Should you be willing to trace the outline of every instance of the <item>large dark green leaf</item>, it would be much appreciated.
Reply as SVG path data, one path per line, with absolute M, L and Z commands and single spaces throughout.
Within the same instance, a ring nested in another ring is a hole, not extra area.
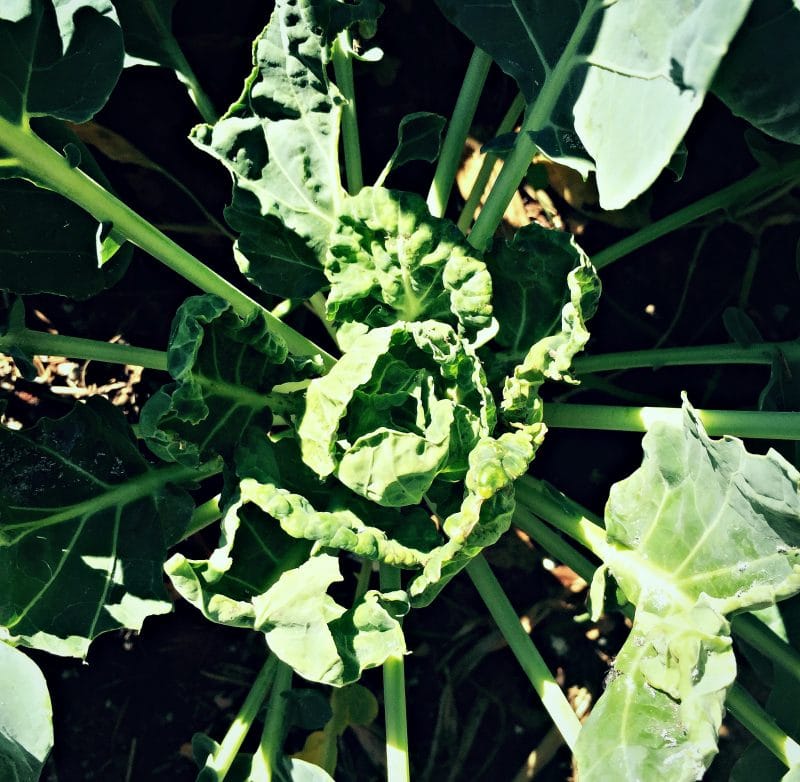
M 191 480 L 195 472 L 180 466 L 154 470 L 144 461 L 122 415 L 103 399 L 93 399 L 59 420 L 44 419 L 30 431 L 18 432 L 0 428 L 0 625 L 14 641 L 62 655 L 84 656 L 91 640 L 101 633 L 121 627 L 139 629 L 146 616 L 168 612 L 171 606 L 163 587 L 161 569 L 167 544 L 175 537 L 176 528 L 186 524 L 192 508 L 185 495 L 174 496 L 168 484 Z
M 749 454 L 737 438 L 710 439 L 687 402 L 682 427 L 656 422 L 644 438 L 645 459 L 640 469 L 613 487 L 606 511 L 607 544 L 600 553 L 620 587 L 637 608 L 633 629 L 616 661 L 612 679 L 578 738 L 576 753 L 582 781 L 605 780 L 611 767 L 620 780 L 696 780 L 714 757 L 725 696 L 737 673 L 725 614 L 766 605 L 800 592 L 800 473 L 773 451 L 763 456 Z
M 574 0 L 558 3 L 541 0 L 494 0 L 482 3 L 465 3 L 454 0 L 436 0 L 443 12 L 517 81 L 529 104 L 546 113 L 531 130 L 543 153 L 585 173 L 595 166 L 601 205 L 606 209 L 619 209 L 645 190 L 668 164 L 701 104 L 719 63 L 749 7 L 752 0 L 701 0 L 691 3 L 665 3 L 660 0 L 618 0 L 609 4 L 598 0 Z M 582 14 L 595 17 L 587 21 L 585 39 L 573 49 L 566 48 Z
M 20 179 L 4 178 L 14 175 L 24 175 L 17 169 L 0 167 L 0 288 L 22 294 L 46 292 L 79 299 L 87 298 L 116 283 L 126 271 L 132 254 L 132 246 L 128 244 L 115 250 L 114 237 L 106 237 L 101 226 L 87 212 L 59 194 Z M 34 128 L 43 139 L 60 150 L 68 146 L 80 159 L 80 168 L 110 190 L 110 185 L 88 150 L 74 134 L 57 121 L 43 119 L 34 123 Z
M 757 0 L 752 7 L 721 65 L 713 84 L 713 90 L 730 108 L 736 114 L 770 135 L 791 143 L 800 144 L 800 64 L 795 52 L 797 41 L 800 37 L 800 4 L 795 0 Z
M 138 64 L 163 66 L 180 72 L 186 61 L 171 31 L 171 19 L 176 0 L 113 0 L 123 31 L 126 56 L 125 65 L 129 66 Z
M 80 123 L 91 118 L 105 103 L 117 81 L 123 65 L 123 38 L 111 0 L 78 0 L 54 3 L 50 0 L 20 0 L 0 5 L 0 50 L 3 54 L 0 66 L 0 116 L 16 124 L 22 124 L 26 116 L 51 116 Z
M 273 387 L 287 380 L 295 380 L 301 375 L 301 363 L 289 357 L 285 343 L 273 335 L 262 315 L 256 311 L 246 319 L 237 315 L 226 301 L 214 294 L 189 298 L 180 307 L 173 322 L 168 352 L 168 369 L 175 381 L 161 389 L 144 406 L 141 416 L 141 433 L 151 450 L 165 460 L 194 465 L 214 455 L 232 457 L 244 431 L 253 423 L 260 422 L 266 430 L 272 422 L 272 412 L 287 415 L 293 412 L 291 395 L 273 392 Z
M 45 679 L 36 664 L 20 651 L 0 641 L 0 778 L 12 782 L 38 782 L 44 762 L 53 744 L 52 708 Z

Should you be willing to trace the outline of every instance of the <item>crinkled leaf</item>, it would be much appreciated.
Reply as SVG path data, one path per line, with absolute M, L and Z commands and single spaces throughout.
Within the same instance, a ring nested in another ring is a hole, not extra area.
M 304 462 L 322 477 L 335 473 L 341 482 L 360 495 L 387 507 L 416 505 L 437 476 L 442 475 L 454 481 L 466 473 L 468 455 L 480 437 L 489 433 L 494 427 L 494 404 L 477 357 L 449 326 L 432 320 L 377 328 L 360 337 L 326 376 L 313 380 L 306 393 L 306 409 L 298 429 Z
M 398 591 L 384 594 L 371 590 L 350 609 L 346 610 L 335 602 L 326 592 L 332 583 L 342 580 L 336 558 L 325 554 L 312 558 L 298 568 L 284 573 L 273 587 L 253 600 L 256 616 L 256 628 L 264 631 L 271 650 L 298 673 L 311 680 L 339 686 L 357 680 L 364 669 L 380 666 L 388 657 L 405 654 L 405 643 L 399 620 L 409 609 L 405 592 Z
M 690 3 L 667 3 L 656 0 L 618 0 L 612 3 L 590 0 L 556 4 L 545 0 L 494 0 L 484 3 L 465 3 L 454 0 L 436 0 L 445 15 L 516 79 L 529 104 L 542 95 L 555 100 L 552 109 L 534 133 L 534 140 L 546 155 L 585 174 L 595 166 L 601 205 L 606 209 L 619 209 L 648 188 L 668 163 L 704 98 L 719 63 L 749 7 L 751 0 L 700 0 Z M 596 16 L 588 25 L 586 38 L 572 52 L 572 59 L 555 68 L 583 13 Z
M 139 629 L 145 616 L 169 612 L 171 606 L 163 586 L 161 570 L 165 555 L 165 522 L 171 529 L 181 524 L 164 519 L 164 512 L 189 514 L 191 505 L 163 499 L 169 483 L 190 479 L 192 472 L 182 468 L 151 469 L 138 452 L 136 442 L 120 413 L 104 400 L 95 398 L 58 420 L 43 419 L 34 429 L 18 432 L 0 428 L 0 566 L 0 624 L 15 641 L 62 655 L 84 656 L 91 640 L 101 633 L 123 627 Z
M 391 157 L 391 169 L 397 168 L 409 162 L 418 160 L 432 162 L 438 158 L 440 150 L 442 133 L 447 119 L 441 115 L 429 112 L 416 112 L 404 116 L 401 120 L 398 129 L 398 144 Z
M 55 3 L 51 0 L 31 0 L 0 7 L 0 49 L 3 53 L 0 83 L 0 116 L 16 124 L 21 124 L 25 116 L 50 116 L 77 122 L 88 120 L 104 105 L 120 74 L 123 62 L 123 39 L 111 0 L 77 0 Z
M 168 369 L 175 381 L 161 389 L 145 405 L 141 414 L 141 433 L 151 450 L 165 460 L 195 465 L 213 455 L 231 457 L 243 433 L 252 423 L 259 422 L 266 428 L 270 427 L 272 410 L 285 414 L 292 411 L 290 396 L 273 391 L 274 386 L 297 377 L 299 365 L 290 357 L 282 340 L 271 333 L 263 316 L 256 312 L 247 318 L 239 317 L 227 302 L 218 296 L 205 295 L 188 298 L 180 307 L 173 322 L 168 353 Z
M 113 232 L 101 235 L 99 223 L 84 210 L 57 193 L 22 180 L 6 177 L 25 175 L 20 169 L 0 167 L 0 289 L 26 294 L 46 292 L 79 299 L 85 299 L 116 283 L 126 271 L 132 254 L 131 244 L 122 246 Z M 36 131 L 45 141 L 60 150 L 69 144 L 80 153 L 80 168 L 107 188 L 111 187 L 89 152 L 76 136 L 59 122 L 40 119 L 33 124 Z
M 569 374 L 573 358 L 584 348 L 590 336 L 585 323 L 595 313 L 601 288 L 599 279 L 592 265 L 585 256 L 580 256 L 579 263 L 567 274 L 566 283 L 569 298 L 556 315 L 560 322 L 551 320 L 555 307 L 543 306 L 544 317 L 533 325 L 535 337 L 541 328 L 547 335 L 538 338 L 522 361 L 504 383 L 501 411 L 507 421 L 516 425 L 539 425 L 542 419 L 542 403 L 537 392 L 546 379 L 574 382 Z
M 225 209 L 225 217 L 232 228 L 241 235 L 234 245 L 234 255 L 240 270 L 249 280 L 265 291 L 284 298 L 307 299 L 327 284 L 320 261 L 312 249 L 298 236 L 273 215 L 261 215 L 257 199 L 250 193 L 238 188 L 234 192 L 232 204 Z
M 38 782 L 45 760 L 53 745 L 52 708 L 46 682 L 38 666 L 20 651 L 0 641 L 0 779 L 18 782 Z
M 503 349 L 502 362 L 520 362 L 534 343 L 559 331 L 562 323 L 562 309 L 571 300 L 572 292 L 568 284 L 568 274 L 577 268 L 588 265 L 586 256 L 569 233 L 544 228 L 534 222 L 518 230 L 511 241 L 499 239 L 487 255 L 486 262 L 492 277 L 493 305 L 499 328 L 495 340 Z M 586 296 L 585 305 L 584 319 L 590 318 L 596 307 Z M 599 290 L 599 281 L 592 285 Z
M 795 43 L 800 37 L 800 5 L 792 0 L 759 0 L 751 5 L 750 11 L 722 62 L 713 84 L 713 91 L 728 105 L 732 112 L 774 137 L 800 145 L 800 65 L 794 54 Z
M 326 69 L 329 54 L 324 23 L 328 4 L 306 0 L 279 0 L 267 27 L 255 42 L 253 51 L 254 69 L 246 81 L 241 97 L 214 126 L 202 125 L 193 130 L 192 141 L 221 161 L 233 173 L 235 186 L 253 194 L 258 202 L 260 214 L 274 216 L 303 239 L 319 256 L 323 255 L 343 194 L 339 178 L 338 149 L 340 109 L 338 93 L 328 80 Z
M 431 216 L 423 199 L 416 194 L 379 188 L 364 188 L 357 196 L 346 199 L 330 241 L 330 246 L 325 261 L 325 273 L 331 283 L 331 291 L 327 301 L 328 316 L 336 325 L 352 322 L 372 327 L 388 325 L 397 321 L 440 320 L 475 331 L 486 327 L 491 323 L 491 279 L 484 264 L 450 221 Z
M 682 426 L 656 422 L 642 441 L 645 454 L 642 466 L 627 479 L 613 486 L 605 513 L 608 544 L 602 556 L 626 596 L 638 606 L 632 633 L 616 661 L 613 679 L 581 733 L 575 750 L 582 780 L 603 780 L 608 768 L 623 769 L 620 779 L 695 780 L 713 759 L 725 696 L 736 675 L 725 614 L 771 604 L 800 590 L 800 473 L 774 451 L 763 456 L 749 454 L 737 438 L 709 439 L 692 408 L 686 402 Z

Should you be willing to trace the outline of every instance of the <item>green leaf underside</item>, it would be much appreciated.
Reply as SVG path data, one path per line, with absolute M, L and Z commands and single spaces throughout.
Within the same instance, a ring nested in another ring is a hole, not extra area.
M 215 455 L 231 458 L 245 430 L 252 424 L 258 423 L 267 429 L 272 423 L 272 411 L 289 412 L 291 403 L 288 396 L 271 392 L 276 384 L 299 377 L 301 364 L 289 358 L 285 343 L 271 333 L 263 316 L 256 312 L 246 320 L 238 316 L 227 302 L 218 296 L 206 295 L 188 298 L 180 307 L 173 323 L 168 352 L 168 370 L 176 381 L 164 387 L 147 402 L 141 413 L 141 433 L 151 450 L 163 459 L 189 465 L 196 465 Z
M 163 587 L 161 572 L 168 536 L 188 520 L 192 505 L 166 491 L 168 483 L 188 478 L 173 468 L 152 471 L 141 457 L 121 415 L 104 400 L 93 399 L 57 421 L 44 419 L 29 432 L 0 429 L 0 445 L 3 455 L 0 472 L 0 625 L 18 642 L 61 655 L 84 656 L 91 640 L 101 633 L 123 627 L 139 630 L 145 616 L 169 612 L 171 606 Z M 177 513 L 183 519 L 164 518 Z
M 416 194 L 379 188 L 364 188 L 357 196 L 347 198 L 330 239 L 330 244 L 325 260 L 325 272 L 332 286 L 326 303 L 328 315 L 335 325 L 353 323 L 372 327 L 389 325 L 397 321 L 441 320 L 474 332 L 486 327 L 491 323 L 491 279 L 485 266 L 450 221 L 431 216 L 423 199 Z
M 800 6 L 792 0 L 758 0 L 752 6 L 717 74 L 712 87 L 714 93 L 724 101 L 732 111 L 771 136 L 795 144 L 800 144 L 800 66 L 792 48 L 800 36 Z
M 86 211 L 53 191 L 35 186 L 30 182 L 5 177 L 24 176 L 24 172 L 16 168 L 0 168 L 0 224 L 3 228 L 0 234 L 0 288 L 22 294 L 51 293 L 78 299 L 85 299 L 116 283 L 126 271 L 132 255 L 132 245 L 118 245 L 115 233 L 99 237 L 100 225 Z M 57 149 L 62 149 L 69 144 L 80 152 L 80 168 L 101 184 L 111 187 L 89 152 L 79 139 L 60 122 L 42 118 L 33 122 L 33 127 L 39 136 Z
M 418 161 L 434 162 L 439 156 L 442 132 L 446 123 L 446 118 L 438 114 L 427 112 L 417 112 L 406 115 L 401 119 L 398 129 L 398 144 L 391 158 L 393 169 L 412 161 Z
M 703 101 L 717 67 L 753 0 L 701 0 L 695 3 L 663 3 L 658 0 L 619 0 L 605 5 L 597 0 L 578 0 L 556 4 L 542 0 L 533 0 L 523 5 L 515 0 L 494 0 L 490 3 L 470 4 L 449 0 L 436 0 L 446 15 L 517 81 L 529 104 L 551 89 L 560 90 L 554 108 L 542 127 L 531 129 L 538 147 L 547 155 L 586 174 L 595 167 L 601 204 L 604 209 L 620 209 L 649 187 L 670 160 Z M 582 12 L 597 16 L 569 66 L 567 79 L 562 83 L 551 82 L 559 60 Z
M 52 710 L 47 686 L 43 675 L 35 663 L 19 650 L 0 642 L 0 779 L 18 782 L 38 782 L 46 758 L 53 744 Z
M 0 81 L 0 116 L 16 124 L 22 124 L 27 116 L 50 116 L 75 122 L 87 121 L 103 106 L 116 83 L 122 68 L 123 58 L 122 32 L 117 22 L 114 8 L 109 0 L 78 0 L 68 3 L 59 3 L 56 9 L 49 0 L 32 0 L 32 2 L 0 9 L 0 49 L 3 53 L 3 77 Z
M 620 769 L 619 779 L 690 780 L 698 779 L 714 757 L 725 697 L 737 673 L 725 614 L 769 605 L 800 591 L 800 474 L 778 454 L 750 455 L 737 438 L 710 439 L 692 409 L 686 402 L 683 426 L 655 424 L 644 438 L 645 457 L 641 468 L 612 489 L 606 512 L 608 543 L 603 559 L 628 598 L 638 606 L 633 629 L 617 659 L 610 683 L 578 738 L 576 753 L 582 780 L 602 780 L 608 768 Z
M 246 81 L 241 97 L 214 126 L 202 125 L 194 129 L 191 138 L 196 145 L 221 161 L 233 173 L 235 187 L 255 196 L 258 214 L 277 218 L 285 227 L 276 239 L 278 257 L 271 261 L 278 265 L 287 229 L 297 234 L 320 262 L 343 195 L 339 176 L 338 146 L 341 97 L 326 75 L 329 51 L 325 22 L 329 17 L 327 3 L 304 0 L 279 0 L 266 29 L 255 42 L 253 52 L 254 69 Z M 235 209 L 230 213 L 240 230 L 245 229 L 237 250 L 248 259 L 248 274 L 259 284 L 268 273 L 264 268 L 273 247 L 248 256 L 248 252 L 260 247 L 266 232 L 276 225 L 273 221 L 260 226 L 252 219 L 257 211 L 248 201 L 247 210 Z

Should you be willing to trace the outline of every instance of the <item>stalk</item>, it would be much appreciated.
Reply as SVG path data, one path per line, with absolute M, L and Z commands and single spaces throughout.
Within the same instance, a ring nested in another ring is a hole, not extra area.
M 800 361 L 800 341 L 787 341 L 786 342 L 758 343 L 745 346 L 734 344 L 725 344 L 690 347 L 680 347 L 621 352 L 577 357 L 572 364 L 577 374 L 609 371 L 616 371 L 637 368 L 658 368 L 666 366 L 741 364 L 771 365 L 778 355 L 784 355 L 788 361 Z
M 222 516 L 222 511 L 219 503 L 220 499 L 220 495 L 216 495 L 207 501 L 196 507 L 182 536 L 181 541 L 185 540 L 210 525 L 219 520 Z
M 480 252 L 486 249 L 502 219 L 504 213 L 531 162 L 537 148 L 531 134 L 545 127 L 571 74 L 579 47 L 597 10 L 603 5 L 596 0 L 590 0 L 585 7 L 564 50 L 555 66 L 547 77 L 539 94 L 529 110 L 511 152 L 504 165 L 469 236 L 469 243 Z
M 242 706 L 234 719 L 216 753 L 208 758 L 204 767 L 216 772 L 218 782 L 223 782 L 237 754 L 259 711 L 276 676 L 279 661 L 274 655 L 270 655 L 253 684 Z
M 345 30 L 338 34 L 332 50 L 332 57 L 336 84 L 345 100 L 342 110 L 342 126 L 345 167 L 349 194 L 354 195 L 363 188 L 363 179 L 361 155 L 357 119 L 351 50 L 351 41 L 349 32 Z
M 500 158 L 489 151 L 485 156 L 478 174 L 460 216 L 457 224 L 462 233 L 467 234 L 470 227 L 476 210 L 484 193 L 496 161 Z M 496 132 L 498 136 L 512 131 L 519 117 L 524 110 L 525 106 L 524 96 L 520 93 L 516 97 L 499 124 Z
M 178 79 L 186 88 L 190 98 L 198 110 L 204 121 L 209 124 L 214 124 L 218 119 L 218 113 L 211 100 L 202 87 L 194 71 L 189 64 L 181 48 L 176 46 L 170 48 L 172 58 L 176 66 L 175 72 Z
M 552 428 L 573 428 L 618 431 L 645 432 L 656 422 L 661 421 L 679 425 L 684 414 L 681 408 L 595 405 L 548 403 L 545 410 L 545 422 Z M 695 410 L 709 435 L 721 435 L 726 434 L 741 437 L 764 439 L 800 440 L 800 415 L 790 412 L 706 410 Z
M 64 335 L 57 335 L 25 329 L 20 331 L 13 331 L 5 335 L 0 335 L 0 352 L 9 353 L 13 348 L 30 355 L 63 356 L 73 358 L 98 361 L 107 363 L 139 366 L 144 368 L 163 371 L 167 371 L 167 353 L 165 352 L 116 343 L 105 342 Z
M 770 716 L 764 711 L 753 697 L 738 684 L 734 684 L 729 691 L 726 698 L 726 706 L 733 716 L 762 744 L 786 766 L 791 768 L 800 765 L 800 745 L 782 731 Z
M 320 355 L 327 366 L 334 364 L 333 358 L 300 334 L 273 316 L 253 300 L 185 250 L 80 170 L 70 166 L 67 159 L 35 135 L 0 117 L 0 143 L 38 183 L 63 195 L 87 211 L 100 222 L 111 223 L 117 232 L 205 292 L 219 295 L 227 300 L 241 317 L 248 317 L 258 310 L 264 315 L 271 331 L 285 340 L 290 351 L 299 355 Z
M 274 779 L 280 778 L 280 768 L 282 761 L 282 747 L 285 731 L 285 722 L 287 706 L 287 699 L 283 696 L 291 687 L 292 671 L 291 667 L 282 662 L 278 662 L 273 685 L 269 700 L 265 722 L 259 747 L 254 756 L 252 765 L 251 778 L 254 782 L 270 782 Z
M 715 211 L 727 209 L 739 203 L 748 201 L 771 189 L 780 187 L 800 178 L 800 160 L 779 166 L 759 169 L 741 180 L 695 202 L 657 221 L 594 255 L 592 261 L 597 270 L 603 268 L 663 236 Z
M 471 561 L 466 570 L 506 641 L 526 674 L 566 744 L 573 750 L 580 730 L 580 722 L 530 637 L 521 626 L 518 616 L 484 558 L 480 554 Z
M 487 53 L 475 46 L 448 128 L 427 198 L 429 210 L 433 216 L 441 217 L 445 212 L 469 129 L 492 61 Z
M 383 665 L 383 679 L 387 766 L 387 782 L 410 782 L 410 770 L 409 765 L 404 660 L 402 656 L 390 655 Z M 382 591 L 393 591 L 401 588 L 400 570 L 392 567 L 380 564 L 380 586 Z

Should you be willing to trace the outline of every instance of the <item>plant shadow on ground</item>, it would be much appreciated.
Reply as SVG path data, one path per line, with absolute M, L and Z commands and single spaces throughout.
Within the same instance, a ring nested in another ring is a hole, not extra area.
M 149 618 L 141 635 L 114 633 L 95 641 L 86 663 L 33 654 L 49 680 L 54 702 L 56 746 L 43 778 L 55 782 L 90 780 L 194 780 L 196 772 L 187 747 L 196 730 L 221 738 L 262 661 L 263 641 L 252 633 L 209 625 L 197 611 L 178 601 L 174 616 Z M 526 680 L 493 627 L 468 579 L 461 575 L 430 608 L 414 613 L 405 626 L 411 655 L 407 665 L 410 743 L 415 780 L 512 779 L 551 726 Z M 689 284 L 687 278 L 701 229 L 691 227 L 640 251 L 603 272 L 604 299 L 592 326 L 592 353 L 651 347 L 669 326 L 685 295 L 682 312 L 666 346 L 728 342 L 722 319 L 723 309 L 736 303 L 752 240 L 740 226 L 711 231 Z M 472 48 L 424 0 L 400 0 L 389 5 L 376 43 L 388 54 L 382 63 L 359 70 L 357 84 L 367 180 L 381 169 L 394 143 L 384 132 L 408 112 L 424 110 L 450 114 Z M 622 620 L 611 617 L 598 626 L 582 620 L 584 595 L 544 568 L 535 544 L 511 534 L 487 555 L 519 613 L 531 617 L 535 637 L 548 664 L 568 686 L 582 686 L 599 696 L 607 665 L 626 636 Z M 125 71 L 119 87 L 96 121 L 118 132 L 186 184 L 217 215 L 231 192 L 227 173 L 185 139 L 197 117 L 181 86 L 163 70 L 139 68 Z M 184 282 L 138 252 L 125 282 L 80 306 L 52 297 L 31 297 L 31 310 L 39 309 L 57 330 L 78 335 L 122 334 L 132 344 L 163 349 L 175 307 L 192 292 Z M 175 30 L 200 79 L 220 108 L 236 95 L 249 65 L 250 42 L 265 21 L 264 3 L 241 0 L 234 11 L 204 0 L 176 6 Z M 630 473 L 641 459 L 639 435 L 552 430 L 534 463 L 534 472 L 598 513 L 609 485 Z M 653 191 L 655 217 L 721 187 L 753 167 L 740 126 L 711 98 L 687 138 L 689 165 L 685 179 L 676 186 L 665 173 Z M 176 239 L 228 277 L 236 276 L 227 238 L 210 230 L 190 202 L 153 172 L 99 159 L 123 198 L 144 214 L 168 222 Z M 683 389 L 696 406 L 752 409 L 767 379 L 766 368 L 702 368 L 631 371 L 613 381 L 646 400 L 676 406 Z M 795 222 L 765 233 L 755 281 L 745 309 L 768 340 L 794 339 L 800 331 L 799 279 L 792 263 L 799 230 Z M 373 734 L 378 725 L 346 734 L 340 756 L 340 780 L 381 779 Z M 493 69 L 475 128 L 492 128 L 515 95 L 511 83 Z M 725 779 L 733 761 L 750 739 L 730 719 L 709 779 Z M 64 402 L 40 389 L 40 399 L 12 398 L 8 414 L 24 422 L 35 414 L 61 415 Z M 591 254 L 624 234 L 596 221 L 577 220 L 583 227 L 581 242 Z M 392 186 L 426 192 L 432 169 L 414 163 L 396 174 Z M 562 751 L 537 779 L 562 781 L 571 775 L 568 753 Z M 183 551 L 205 557 L 215 544 L 213 529 L 187 543 Z M 586 389 L 573 398 L 581 402 L 621 402 L 607 391 Z M 380 675 L 371 671 L 363 682 L 379 695 Z M 146 372 L 140 386 L 143 397 L 158 384 Z M 100 384 L 105 369 L 93 366 Z M 302 736 L 289 736 L 299 749 Z

